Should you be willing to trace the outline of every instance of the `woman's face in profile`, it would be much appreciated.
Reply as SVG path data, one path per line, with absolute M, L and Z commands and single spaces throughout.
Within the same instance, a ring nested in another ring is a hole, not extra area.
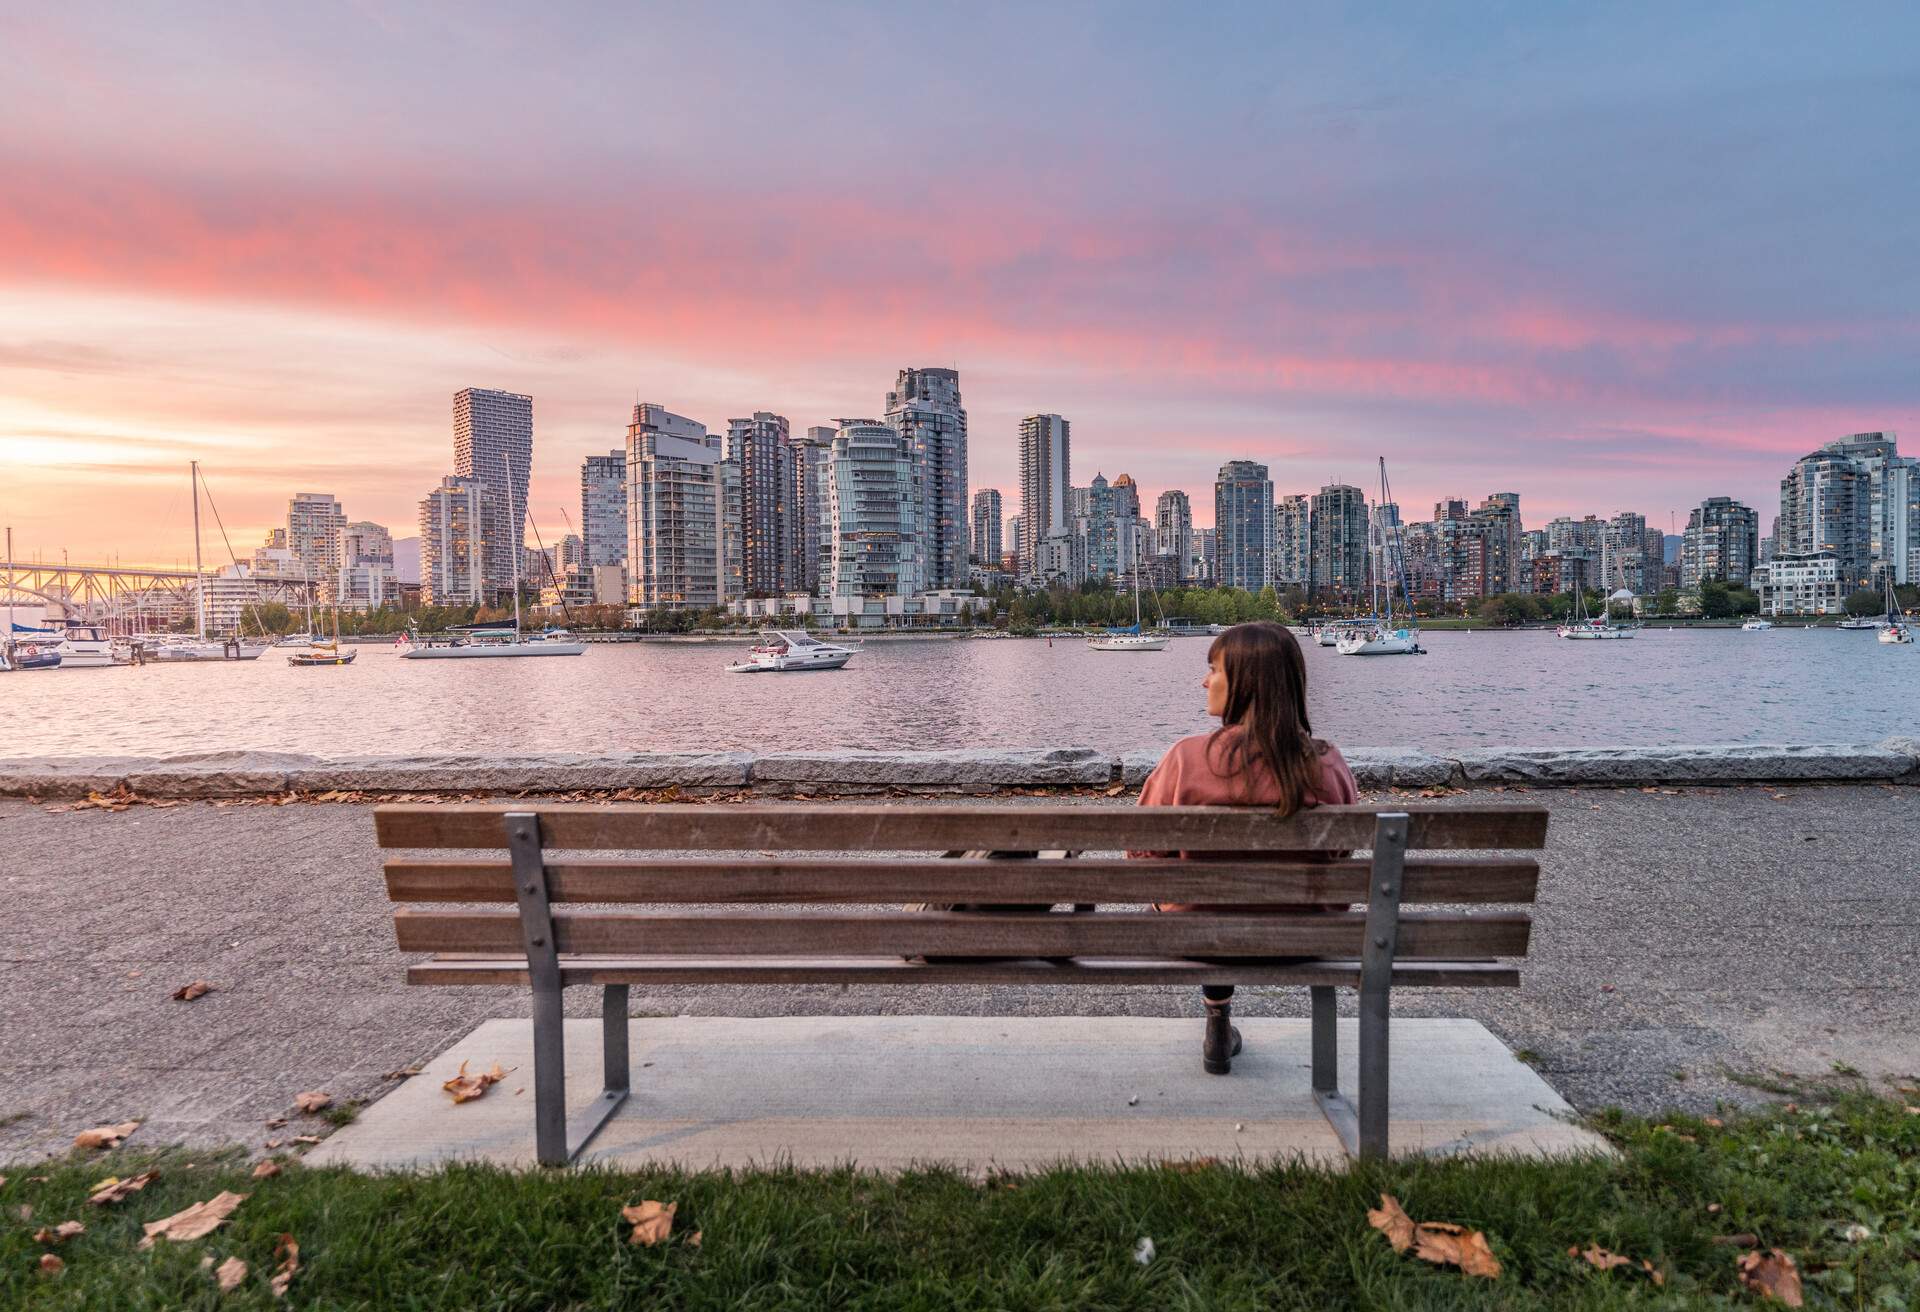
M 1221 652 L 1215 651 L 1209 658 L 1208 670 L 1203 682 L 1206 698 L 1207 713 L 1217 718 L 1225 715 L 1228 697 L 1228 683 Z

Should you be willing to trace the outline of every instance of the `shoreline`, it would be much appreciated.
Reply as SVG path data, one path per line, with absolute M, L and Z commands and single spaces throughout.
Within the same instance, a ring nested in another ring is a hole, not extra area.
M 332 793 L 388 794 L 601 793 L 670 789 L 692 796 L 744 792 L 770 797 L 886 793 L 980 795 L 1040 789 L 1127 791 L 1138 787 L 1163 754 L 1161 746 L 1115 753 L 1080 747 L 926 751 L 670 752 L 356 756 L 331 759 L 305 754 L 258 751 L 219 751 L 158 756 L 0 758 L 0 796 L 70 801 L 96 794 L 154 798 L 311 797 Z M 1920 786 L 1920 738 L 1892 737 L 1874 743 L 1783 745 L 1730 744 L 1548 749 L 1490 748 L 1441 754 L 1412 749 L 1356 748 L 1345 753 L 1362 788 L 1474 789 L 1852 783 Z

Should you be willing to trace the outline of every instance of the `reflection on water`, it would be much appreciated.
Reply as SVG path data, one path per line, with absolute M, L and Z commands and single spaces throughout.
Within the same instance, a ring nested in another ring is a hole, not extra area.
M 256 662 L 0 674 L 0 755 L 137 754 L 257 747 L 327 755 L 438 752 L 977 747 L 1078 745 L 1113 750 L 1160 744 L 1208 727 L 1200 685 L 1208 640 L 1191 637 L 1157 653 L 1096 653 L 1071 640 L 872 642 L 842 672 L 728 675 L 721 668 L 737 649 L 720 645 L 596 645 L 580 658 L 438 662 L 401 661 L 385 646 L 366 646 L 350 667 L 292 668 L 275 652 Z M 1630 643 L 1568 643 L 1546 632 L 1427 635 L 1428 656 L 1348 658 L 1309 644 L 1310 698 L 1316 731 L 1342 745 L 1434 748 L 1731 742 L 1852 742 L 1920 732 L 1920 648 L 1882 646 L 1871 632 L 1783 629 L 1767 632 L 1646 630 Z

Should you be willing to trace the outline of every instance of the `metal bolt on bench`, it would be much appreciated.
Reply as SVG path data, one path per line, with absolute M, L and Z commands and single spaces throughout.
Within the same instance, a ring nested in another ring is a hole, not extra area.
M 533 993 L 535 1140 L 540 1163 L 570 1163 L 629 1097 L 629 985 L 782 984 L 1304 985 L 1310 989 L 1312 1097 L 1351 1155 L 1373 1159 L 1389 1153 L 1390 993 L 1404 987 L 1515 987 L 1528 946 L 1531 920 L 1524 910 L 1402 912 L 1402 905 L 1531 903 L 1537 889 L 1538 863 L 1509 856 L 1408 856 L 1408 852 L 1541 849 L 1547 815 L 1541 807 L 1321 807 L 1286 818 L 1256 808 L 814 804 L 715 806 L 402 805 L 376 809 L 379 844 L 388 849 L 506 849 L 507 860 L 396 856 L 385 867 L 400 950 L 435 954 L 408 969 L 411 984 L 530 984 Z M 570 1121 L 566 1112 L 563 989 L 577 984 L 602 986 L 603 1090 Z M 1177 914 L 1131 911 L 974 913 L 861 909 L 910 903 L 1189 904 L 1199 909 Z M 1352 1100 L 1338 1088 L 1336 987 L 1359 991 L 1358 1085 Z M 1111 852 L 1162 852 L 1142 859 L 942 859 L 941 852 Z M 667 904 L 643 913 L 582 908 L 578 903 Z M 512 904 L 514 908 L 413 909 L 413 903 Z M 789 912 L 797 904 L 827 904 L 831 911 Z

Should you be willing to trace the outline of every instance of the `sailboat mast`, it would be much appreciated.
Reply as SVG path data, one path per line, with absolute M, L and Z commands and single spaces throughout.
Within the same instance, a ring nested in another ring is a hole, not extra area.
M 13 631 L 14 597 L 12 530 L 8 525 L 6 533 L 7 603 L 7 630 L 5 636 L 0 638 L 0 643 L 11 642 Z
M 193 509 L 195 574 L 196 582 L 196 634 L 198 639 L 204 642 L 206 635 L 206 611 L 204 589 L 204 576 L 201 553 L 201 535 L 198 502 L 198 490 L 199 482 L 197 461 L 190 461 L 190 472 Z
M 517 541 L 510 541 L 512 570 L 515 638 L 519 637 L 521 628 L 520 589 L 519 564 L 524 545 L 523 538 Z M 514 477 L 510 451 L 503 451 L 508 475 L 506 484 L 508 504 L 507 521 L 510 530 L 516 523 L 513 496 Z

